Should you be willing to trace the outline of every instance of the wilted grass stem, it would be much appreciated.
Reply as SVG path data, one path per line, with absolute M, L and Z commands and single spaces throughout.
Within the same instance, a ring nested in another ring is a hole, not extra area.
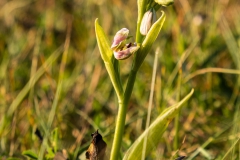
M 151 111 L 152 107 L 154 93 L 154 89 L 155 85 L 156 76 L 158 61 L 159 50 L 160 50 L 158 47 L 155 53 L 155 55 L 153 69 L 152 77 L 151 88 L 149 100 L 148 106 L 147 119 L 145 130 L 147 131 L 146 135 L 144 139 L 143 149 L 142 154 L 142 160 L 144 160 L 146 155 L 145 156 L 146 152 L 147 142 L 148 135 L 148 131 L 147 129 L 149 128 L 150 124 Z
M 223 158 L 221 160 L 227 159 L 226 158 L 231 151 L 233 151 L 240 139 L 239 137 L 232 145 L 229 149 L 225 154 Z M 233 156 L 232 159 L 234 159 Z

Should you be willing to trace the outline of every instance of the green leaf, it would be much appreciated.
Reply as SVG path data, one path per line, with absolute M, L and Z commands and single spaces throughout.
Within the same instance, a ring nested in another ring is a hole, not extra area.
M 123 89 L 120 77 L 119 66 L 119 65 L 118 61 L 114 58 L 113 53 L 113 52 L 110 47 L 109 42 L 109 41 L 101 26 L 99 25 L 98 20 L 97 18 L 95 21 L 95 29 L 98 45 L 100 52 L 102 58 L 105 64 L 105 66 L 110 77 L 112 83 L 117 95 L 119 100 L 122 100 L 123 98 Z
M 156 0 L 154 1 L 160 5 L 167 6 L 172 4 L 173 2 L 174 4 L 174 0 Z
M 33 151 L 31 150 L 25 150 L 27 151 L 23 151 L 22 155 L 23 155 L 32 159 L 36 159 L 37 160 L 38 158 L 37 154 Z
M 164 22 L 166 17 L 164 12 L 162 10 L 162 14 L 160 18 L 154 23 L 146 36 L 146 38 L 144 40 L 140 49 L 136 55 L 136 59 L 135 63 L 134 70 L 138 70 L 138 69 L 141 65 L 146 56 L 150 50 L 152 45 L 155 41 L 159 34 Z
M 140 137 L 136 140 L 130 148 L 129 148 L 124 157 L 124 160 L 137 160 L 141 159 L 144 141 L 144 139 L 147 135 L 147 142 L 146 151 L 146 155 L 148 155 L 152 150 L 156 148 L 160 140 L 168 125 L 171 121 L 176 115 L 182 107 L 185 102 L 191 97 L 194 91 L 193 88 L 190 93 L 183 99 L 178 103 L 168 108 L 152 123 L 148 129 L 144 131 Z
M 95 21 L 95 28 L 96 36 L 100 52 L 101 56 L 104 61 L 105 62 L 111 63 L 110 62 L 113 55 L 113 51 L 111 49 L 109 41 L 101 26 L 99 25 L 98 20 L 97 18 Z

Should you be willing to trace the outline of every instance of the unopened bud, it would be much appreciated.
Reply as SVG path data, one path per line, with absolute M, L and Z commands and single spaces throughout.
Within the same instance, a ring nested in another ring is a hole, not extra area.
M 130 31 L 126 28 L 122 28 L 122 29 L 118 31 L 114 37 L 114 39 L 112 45 L 111 44 L 111 49 L 115 51 L 115 50 L 119 50 L 121 48 L 125 46 L 126 42 L 125 42 L 128 36 L 129 32 Z
M 156 13 L 154 9 L 153 8 L 151 9 L 145 13 L 142 19 L 140 27 L 140 33 L 145 36 L 146 36 L 152 25 L 156 20 Z

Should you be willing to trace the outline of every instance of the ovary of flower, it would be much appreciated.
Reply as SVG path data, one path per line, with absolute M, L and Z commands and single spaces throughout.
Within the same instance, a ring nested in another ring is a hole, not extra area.
M 118 31 L 114 37 L 113 44 L 112 42 L 111 49 L 114 51 L 121 49 L 125 46 L 127 37 L 128 37 L 129 31 L 127 28 L 122 28 L 122 29 Z

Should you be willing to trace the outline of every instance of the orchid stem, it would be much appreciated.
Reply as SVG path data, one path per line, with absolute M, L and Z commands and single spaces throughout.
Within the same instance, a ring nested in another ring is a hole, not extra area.
M 129 76 L 129 77 L 126 89 L 125 91 L 123 100 L 119 100 L 119 109 L 117 117 L 115 132 L 114 137 L 112 149 L 111 153 L 110 160 L 117 160 L 119 159 L 119 155 L 121 146 L 122 139 L 124 131 L 125 123 L 126 118 L 127 108 L 132 92 L 134 84 L 136 77 L 136 71 L 132 70 Z

